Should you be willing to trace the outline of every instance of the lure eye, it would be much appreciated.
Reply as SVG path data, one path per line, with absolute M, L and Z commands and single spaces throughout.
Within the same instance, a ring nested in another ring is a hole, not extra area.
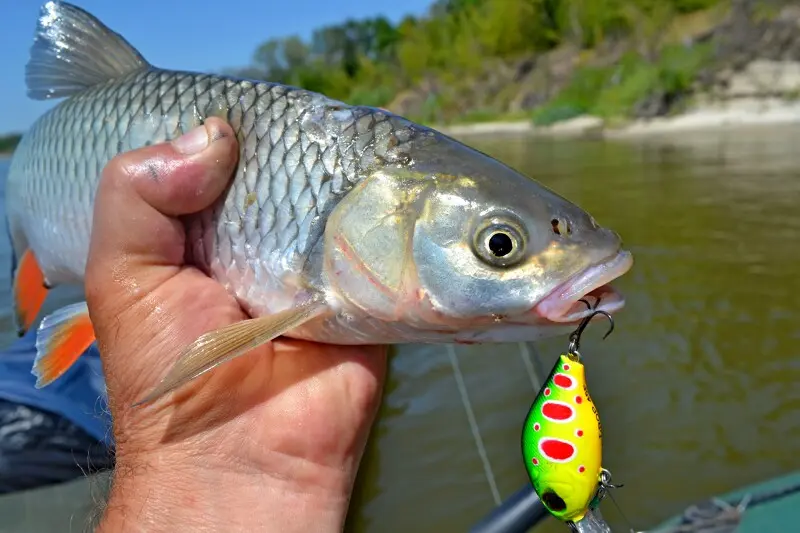
M 543 494 L 541 498 L 542 502 L 553 512 L 562 512 L 566 510 L 567 506 L 565 501 L 557 494 L 551 490 L 549 490 Z

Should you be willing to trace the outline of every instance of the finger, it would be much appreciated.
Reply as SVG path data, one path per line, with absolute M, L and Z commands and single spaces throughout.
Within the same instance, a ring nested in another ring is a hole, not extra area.
M 110 162 L 105 169 L 97 196 L 108 196 L 96 204 L 101 208 L 123 207 L 127 209 L 140 207 L 130 201 L 136 198 L 141 200 L 138 204 L 154 208 L 164 215 L 177 216 L 197 212 L 208 206 L 222 192 L 228 181 L 237 159 L 237 145 L 234 133 L 229 124 L 213 116 L 203 125 L 197 127 L 171 142 L 139 149 L 121 154 Z
M 230 126 L 220 119 L 212 118 L 203 125 L 172 142 L 146 147 L 119 155 L 105 167 L 97 190 L 91 243 L 86 269 L 85 290 L 91 318 L 104 359 L 110 393 L 124 383 L 126 387 L 144 387 L 154 367 L 144 356 L 140 362 L 130 355 L 140 356 L 170 335 L 173 342 L 185 342 L 178 334 L 194 335 L 187 326 L 175 323 L 181 312 L 189 312 L 194 319 L 190 326 L 203 326 L 205 309 L 191 309 L 205 298 L 204 291 L 219 291 L 212 301 L 226 303 L 224 289 L 213 283 L 195 283 L 189 305 L 174 303 L 175 295 L 168 290 L 157 290 L 181 271 L 186 243 L 184 227 L 178 217 L 207 208 L 224 191 L 232 176 L 238 157 L 236 137 Z M 205 279 L 200 272 L 184 271 L 184 275 Z
M 175 217 L 199 211 L 209 206 L 227 186 L 237 161 L 237 142 L 231 127 L 221 119 L 211 118 L 204 124 L 172 142 L 146 147 L 119 155 L 105 167 L 96 195 L 93 230 L 86 276 L 87 299 L 99 292 L 101 296 L 124 284 L 145 295 L 159 279 L 159 271 L 143 267 L 179 267 L 184 261 L 185 236 L 183 224 Z

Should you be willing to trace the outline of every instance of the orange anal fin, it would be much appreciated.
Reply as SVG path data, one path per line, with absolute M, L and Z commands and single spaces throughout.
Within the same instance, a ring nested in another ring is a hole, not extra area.
M 85 302 L 80 302 L 60 309 L 44 318 L 38 330 L 36 344 L 37 354 L 32 372 L 37 378 L 36 388 L 41 388 L 51 383 L 67 371 L 91 345 L 95 339 L 95 335 Z
M 43 274 L 32 251 L 28 248 L 22 255 L 15 274 L 13 289 L 15 316 L 17 329 L 20 336 L 24 335 L 34 322 L 46 298 L 48 291 Z

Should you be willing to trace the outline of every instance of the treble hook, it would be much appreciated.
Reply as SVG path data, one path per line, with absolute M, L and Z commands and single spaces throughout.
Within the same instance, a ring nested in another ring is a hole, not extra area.
M 585 328 L 587 327 L 589 323 L 596 315 L 601 314 L 606 317 L 607 317 L 610 323 L 610 328 L 603 337 L 603 340 L 609 336 L 614 329 L 614 321 L 612 316 L 604 310 L 596 310 L 582 320 L 578 327 L 570 336 L 569 352 L 576 354 L 579 348 L 580 338 Z M 590 310 L 594 308 L 584 299 L 578 300 L 585 303 Z M 597 303 L 599 304 L 599 299 Z

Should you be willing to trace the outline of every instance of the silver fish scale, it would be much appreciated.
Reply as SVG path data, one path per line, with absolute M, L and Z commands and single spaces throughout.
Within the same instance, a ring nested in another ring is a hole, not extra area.
M 117 153 L 172 139 L 211 116 L 225 117 L 233 127 L 240 144 L 239 164 L 231 187 L 213 208 L 199 215 L 189 226 L 189 240 L 194 262 L 215 276 L 255 312 L 267 312 L 266 301 L 277 293 L 287 295 L 299 285 L 320 287 L 321 239 L 326 219 L 334 205 L 360 180 L 381 165 L 407 165 L 410 161 L 410 141 L 432 135 L 430 130 L 378 109 L 351 107 L 318 94 L 283 85 L 151 68 L 90 88 L 66 100 L 35 123 L 18 148 L 9 177 L 9 195 L 22 201 L 9 207 L 10 224 L 20 253 L 27 241 L 33 247 L 50 283 L 82 281 L 89 242 L 92 207 L 97 183 L 104 166 Z M 285 286 L 286 275 L 300 273 L 303 281 L 292 280 Z

